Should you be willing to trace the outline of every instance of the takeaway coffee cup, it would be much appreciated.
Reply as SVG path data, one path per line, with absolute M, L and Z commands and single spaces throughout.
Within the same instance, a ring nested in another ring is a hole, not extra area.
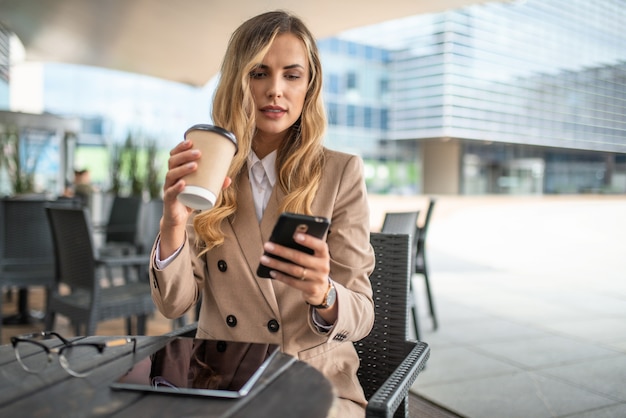
M 191 127 L 185 133 L 185 138 L 192 141 L 193 148 L 201 151 L 201 156 L 198 161 L 198 167 L 196 171 L 184 177 L 186 185 L 182 192 L 178 195 L 178 200 L 190 208 L 198 210 L 206 210 L 213 207 L 221 190 L 232 159 L 238 150 L 237 141 L 233 133 L 217 126 L 205 124 L 199 124 Z

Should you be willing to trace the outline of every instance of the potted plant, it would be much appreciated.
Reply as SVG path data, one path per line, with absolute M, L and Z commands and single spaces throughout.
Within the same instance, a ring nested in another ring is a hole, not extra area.
M 112 174 L 112 183 L 110 191 L 113 196 L 120 196 L 124 195 L 131 196 L 142 196 L 144 187 L 144 184 L 141 171 L 139 170 L 140 164 L 139 165 L 141 149 L 132 133 L 128 133 L 124 144 L 114 144 L 112 148 L 111 168 Z
M 148 194 L 150 200 L 159 199 L 162 191 L 161 174 L 160 170 L 161 166 L 158 156 L 158 150 L 157 143 L 154 139 L 148 140 L 146 151 L 146 172 L 145 181 Z
M 20 140 L 20 133 L 18 127 L 6 128 L 0 124 L 0 148 L 2 151 L 0 154 L 0 169 L 4 169 L 8 176 L 13 195 L 21 195 L 35 192 L 35 174 L 41 153 L 38 149 L 27 149 Z

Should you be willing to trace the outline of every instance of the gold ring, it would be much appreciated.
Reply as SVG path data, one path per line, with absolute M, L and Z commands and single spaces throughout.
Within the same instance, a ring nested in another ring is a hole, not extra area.
M 304 281 L 306 279 L 305 274 L 306 276 L 306 268 L 303 268 L 302 274 L 300 278 L 300 280 Z

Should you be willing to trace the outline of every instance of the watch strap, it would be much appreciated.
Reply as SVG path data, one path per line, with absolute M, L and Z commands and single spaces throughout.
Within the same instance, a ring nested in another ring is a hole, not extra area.
M 317 305 L 313 305 L 307 302 L 309 305 L 316 309 L 326 309 L 332 306 L 328 304 L 328 301 L 330 293 L 334 291 L 336 292 L 334 285 L 331 279 L 329 277 L 328 281 L 329 285 L 327 290 L 324 296 L 324 298 L 321 304 Z

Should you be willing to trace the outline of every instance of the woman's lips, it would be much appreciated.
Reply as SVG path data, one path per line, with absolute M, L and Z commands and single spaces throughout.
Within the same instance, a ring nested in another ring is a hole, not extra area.
M 267 118 L 277 119 L 283 116 L 286 112 L 286 110 L 280 107 L 270 106 L 268 106 L 261 109 L 261 110 Z

